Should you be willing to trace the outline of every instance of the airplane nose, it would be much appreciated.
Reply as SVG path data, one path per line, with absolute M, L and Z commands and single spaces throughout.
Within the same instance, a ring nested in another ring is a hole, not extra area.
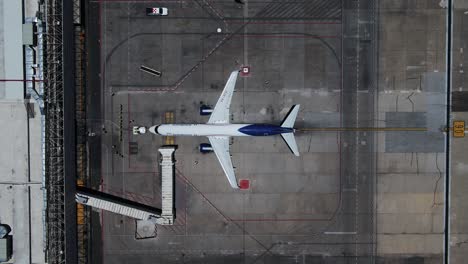
M 149 131 L 154 134 L 159 134 L 157 130 L 157 129 L 159 125 L 156 125 L 151 127 L 150 126 Z

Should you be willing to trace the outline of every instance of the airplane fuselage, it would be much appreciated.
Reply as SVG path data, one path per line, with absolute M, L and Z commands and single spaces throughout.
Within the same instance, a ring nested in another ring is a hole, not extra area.
M 169 136 L 270 136 L 285 133 L 293 133 L 295 129 L 291 128 L 268 124 L 162 124 L 160 125 L 151 127 L 149 131 L 155 134 Z

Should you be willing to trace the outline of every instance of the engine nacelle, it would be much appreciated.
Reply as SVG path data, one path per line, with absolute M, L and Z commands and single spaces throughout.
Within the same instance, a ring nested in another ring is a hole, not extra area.
M 205 105 L 201 105 L 199 111 L 200 111 L 200 115 L 212 115 L 210 114 L 214 111 L 213 110 L 210 106 Z
M 211 145 L 207 143 L 201 143 L 199 147 L 199 151 L 202 153 L 208 153 L 213 152 L 213 149 Z

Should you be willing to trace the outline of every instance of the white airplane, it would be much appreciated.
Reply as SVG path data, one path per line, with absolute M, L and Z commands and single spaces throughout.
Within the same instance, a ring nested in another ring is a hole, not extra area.
M 289 112 L 280 126 L 267 124 L 230 124 L 229 119 L 230 105 L 239 71 L 233 71 L 230 76 L 218 101 L 211 115 L 207 124 L 164 124 L 153 126 L 149 128 L 150 132 L 158 135 L 173 136 L 207 136 L 216 155 L 223 169 L 232 188 L 239 189 L 232 164 L 229 151 L 229 136 L 270 136 L 280 134 L 294 155 L 299 156 L 298 148 L 294 136 L 295 129 L 293 127 L 300 105 L 294 105 Z

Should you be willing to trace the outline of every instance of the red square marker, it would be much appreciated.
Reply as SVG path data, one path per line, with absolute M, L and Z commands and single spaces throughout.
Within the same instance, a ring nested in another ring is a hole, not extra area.
M 242 77 L 246 77 L 250 75 L 250 66 L 243 66 L 241 69 L 241 75 Z
M 249 189 L 250 187 L 250 181 L 246 179 L 243 179 L 239 181 L 239 188 L 245 190 Z

